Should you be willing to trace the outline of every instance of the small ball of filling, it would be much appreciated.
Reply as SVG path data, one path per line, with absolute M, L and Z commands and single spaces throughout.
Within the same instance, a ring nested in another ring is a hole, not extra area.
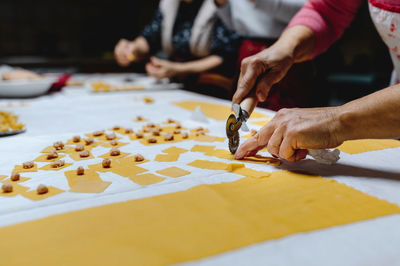
M 37 189 L 37 194 L 46 194 L 48 191 L 48 187 L 42 184 L 41 184 L 37 187 L 36 191 Z
M 19 181 L 20 179 L 20 174 L 17 172 L 13 172 L 11 175 L 10 180 L 13 181 Z
M 125 131 L 125 134 L 132 134 L 133 133 L 133 129 L 129 128 L 125 129 L 124 133 Z
M 160 136 L 160 131 L 158 129 L 154 129 L 152 132 L 152 135 L 155 136 Z
M 145 119 L 141 116 L 137 116 L 136 119 L 138 121 L 142 121 Z
M 157 126 L 153 123 L 149 123 L 148 122 L 147 127 L 151 128 L 155 128 Z
M 167 122 L 168 124 L 175 123 L 175 120 L 170 118 L 168 118 Z
M 75 151 L 79 152 L 84 150 L 85 148 L 83 144 L 77 144 L 75 148 Z
M 119 149 L 115 148 L 112 148 L 110 152 L 110 155 L 113 156 L 119 156 L 121 154 Z
M 96 131 L 91 134 L 96 137 L 103 135 L 105 133 L 102 131 Z
M 113 130 L 120 130 L 121 128 L 121 127 L 116 125 L 116 126 L 113 127 Z
M 76 173 L 78 174 L 76 175 L 84 175 L 84 171 L 85 171 L 83 167 L 81 166 L 80 165 L 77 169 Z
M 82 158 L 86 158 L 90 156 L 90 152 L 87 150 L 85 150 L 81 152 L 80 151 L 79 156 Z
M 166 141 L 170 141 L 174 140 L 174 135 L 170 133 L 168 133 L 164 135 L 164 140 Z
M 151 137 L 147 139 L 147 142 L 150 143 L 157 143 L 157 139 L 153 137 Z
M 199 131 L 195 133 L 196 136 L 205 135 L 205 132 L 203 131 Z
M 177 129 L 181 129 L 183 127 L 179 124 L 178 124 L 174 127 Z
M 136 138 L 140 139 L 144 137 L 144 134 L 140 132 L 138 132 L 135 134 Z
M 94 139 L 92 138 L 87 138 L 89 139 L 85 139 L 85 145 L 90 145 L 94 144 Z
M 64 143 L 60 141 L 58 141 L 54 143 L 53 146 L 56 150 L 62 150 L 64 147 Z
M 117 146 L 118 145 L 118 141 L 117 140 L 113 140 L 109 143 L 113 146 Z
M 140 154 L 136 154 L 138 155 L 134 155 L 134 158 L 135 162 L 139 162 L 144 161 L 144 157 Z
M 23 169 L 30 169 L 34 167 L 34 162 L 32 161 L 27 161 L 29 162 L 24 162 L 22 165 Z
M 180 134 L 181 132 L 181 130 L 177 129 L 176 128 L 173 132 L 173 134 Z
M 112 140 L 116 139 L 116 137 L 115 133 L 109 133 L 111 134 L 107 134 L 106 137 L 107 140 Z
M 65 165 L 65 164 L 64 160 L 58 160 L 54 162 L 51 164 L 52 169 L 53 168 L 59 168 Z
M 80 142 L 81 141 L 81 137 L 79 136 L 74 136 L 73 138 L 73 142 L 76 143 Z
M 57 158 L 58 158 L 58 153 L 56 151 L 52 151 L 54 152 L 47 154 L 47 160 L 51 160 Z
M 102 163 L 102 167 L 105 168 L 110 168 L 111 166 L 111 160 L 107 158 L 106 158 L 104 159 L 103 159 Z
M 13 191 L 13 187 L 10 183 L 6 183 L 2 185 L 2 191 L 5 193 L 11 193 Z
M 183 132 L 181 136 L 182 136 L 183 139 L 187 139 L 189 136 L 187 132 Z

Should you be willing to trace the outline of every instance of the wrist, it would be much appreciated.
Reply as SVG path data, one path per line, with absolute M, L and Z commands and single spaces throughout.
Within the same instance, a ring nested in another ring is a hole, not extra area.
M 336 120 L 336 127 L 335 133 L 339 141 L 341 141 L 340 143 L 344 141 L 349 140 L 356 139 L 357 137 L 354 133 L 358 131 L 354 129 L 358 128 L 358 121 L 357 114 L 347 105 L 341 105 L 343 106 L 334 107 Z

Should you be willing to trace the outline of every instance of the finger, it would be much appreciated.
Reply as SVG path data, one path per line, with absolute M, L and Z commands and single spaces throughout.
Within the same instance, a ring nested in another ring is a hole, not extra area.
M 234 104 L 240 104 L 240 103 L 250 92 L 254 86 L 258 77 L 259 70 L 257 70 L 257 65 L 253 63 L 250 62 L 253 62 L 248 59 L 248 60 L 245 59 L 242 64 L 241 71 L 238 83 L 237 89 L 234 95 L 232 100 Z
M 262 102 L 266 101 L 267 98 L 270 90 L 272 86 L 276 83 L 276 74 L 272 72 L 269 72 L 263 76 L 257 83 L 256 88 L 256 96 L 258 100 L 258 101 Z
M 247 156 L 251 156 L 256 154 L 259 150 L 264 149 L 267 144 L 275 128 L 274 123 L 270 123 L 265 126 L 255 135 L 249 139 L 239 147 L 238 151 L 235 154 L 234 158 L 237 159 L 242 159 Z
M 279 154 L 280 147 L 283 140 L 283 128 L 281 127 L 275 130 L 269 140 L 267 145 L 267 149 L 270 154 L 280 157 Z
M 165 64 L 166 61 L 158 58 L 156 57 L 151 57 L 150 59 L 153 64 L 157 66 L 161 66 Z
M 258 146 L 257 136 L 253 136 L 253 137 L 249 139 L 241 145 L 234 155 L 234 158 L 239 160 L 244 158 L 247 154 L 257 151 L 258 151 L 259 144 Z
M 292 161 L 291 162 L 295 161 L 295 157 L 296 151 L 293 147 L 291 142 L 293 141 L 290 138 L 286 137 L 282 140 L 279 151 L 279 157 L 288 161 Z
M 296 150 L 295 155 L 295 161 L 298 161 L 303 159 L 306 158 L 307 154 L 308 154 L 308 150 L 304 149 L 299 149 L 301 150 Z

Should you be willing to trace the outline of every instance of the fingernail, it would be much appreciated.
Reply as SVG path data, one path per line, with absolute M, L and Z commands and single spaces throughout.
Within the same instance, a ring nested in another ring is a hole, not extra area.
M 258 91 L 257 96 L 259 100 L 259 101 L 263 102 L 265 99 L 263 93 L 259 92 Z

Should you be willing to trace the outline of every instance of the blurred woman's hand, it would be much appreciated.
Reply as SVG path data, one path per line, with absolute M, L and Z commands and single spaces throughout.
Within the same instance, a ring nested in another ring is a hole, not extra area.
M 117 63 L 121 66 L 125 67 L 129 65 L 135 59 L 136 55 L 135 56 L 136 52 L 137 49 L 135 45 L 134 41 L 129 41 L 125 39 L 121 39 L 117 44 L 115 47 L 114 52 Z
M 167 60 L 160 59 L 155 57 L 151 57 L 150 62 L 146 64 L 146 70 L 148 74 L 149 75 L 158 79 L 169 78 L 179 75 L 181 72 L 181 63 L 172 62 Z
M 235 159 L 242 159 L 245 157 L 254 155 L 260 150 L 267 147 L 269 153 L 280 158 L 290 161 L 297 161 L 306 157 L 307 153 L 307 149 L 321 149 L 337 147 L 346 139 L 342 136 L 344 131 L 339 120 L 339 108 L 315 108 L 301 109 L 297 108 L 291 109 L 281 109 L 270 122 L 262 128 L 259 132 L 244 143 L 238 150 L 235 155 Z

